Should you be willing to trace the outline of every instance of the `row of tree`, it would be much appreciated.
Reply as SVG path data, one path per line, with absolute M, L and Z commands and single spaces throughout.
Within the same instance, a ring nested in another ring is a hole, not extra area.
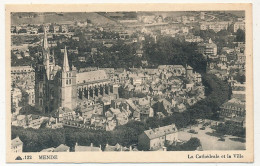
M 231 122 L 228 122 L 228 121 L 224 123 L 221 123 L 214 128 L 216 131 L 216 133 L 218 133 L 222 135 L 231 135 L 240 137 L 245 138 L 246 133 L 246 129 L 244 127 L 240 126 L 240 127 Z
M 186 142 L 182 144 L 178 145 L 170 145 L 167 147 L 167 151 L 194 151 L 198 149 L 201 145 L 200 140 L 198 138 L 194 137 L 191 138 Z

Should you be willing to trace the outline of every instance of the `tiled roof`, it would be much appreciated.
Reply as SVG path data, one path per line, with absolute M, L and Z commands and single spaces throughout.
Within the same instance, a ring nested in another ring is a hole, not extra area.
M 54 152 L 65 152 L 69 150 L 69 147 L 63 144 L 60 145 L 56 148 L 52 151 Z
M 41 152 L 53 152 L 55 148 L 51 147 L 52 148 L 49 148 L 41 150 Z
M 115 146 L 112 146 L 107 144 L 104 150 L 105 151 L 128 151 L 129 149 L 125 147 L 124 147 L 117 143 Z
M 79 152 L 90 151 L 101 151 L 100 147 L 88 146 L 80 146 L 76 145 L 75 148 L 75 152 Z
M 144 132 L 148 137 L 150 139 L 159 138 L 157 137 L 165 136 L 165 135 L 177 132 L 177 128 L 176 128 L 175 124 L 170 125 L 157 128 L 151 129 L 144 131 Z
M 77 73 L 77 84 L 88 83 L 100 81 L 105 80 L 109 79 L 108 78 L 106 73 L 105 70 L 98 70 L 94 71 L 91 71 L 87 72 Z

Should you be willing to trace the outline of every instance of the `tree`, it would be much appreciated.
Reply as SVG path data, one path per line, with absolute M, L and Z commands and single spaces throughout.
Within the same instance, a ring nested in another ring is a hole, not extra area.
M 225 37 L 231 34 L 230 33 L 228 30 L 224 29 L 223 29 L 218 32 L 217 33 L 218 36 L 225 36 Z
M 197 148 L 201 146 L 201 143 L 199 139 L 195 137 L 192 137 L 191 139 L 186 142 L 180 145 L 168 145 L 167 147 L 167 151 L 193 151 L 197 150 Z
M 22 96 L 20 103 L 19 101 L 19 106 L 24 106 L 28 105 L 29 98 L 29 94 L 25 91 L 22 89 L 21 88 Z
M 27 30 L 25 29 L 21 29 L 17 32 L 20 33 L 27 33 Z
M 38 33 L 43 33 L 44 31 L 43 26 L 42 26 L 38 29 Z
M 239 42 L 245 42 L 245 32 L 243 30 L 239 29 L 238 29 L 236 33 L 236 41 Z

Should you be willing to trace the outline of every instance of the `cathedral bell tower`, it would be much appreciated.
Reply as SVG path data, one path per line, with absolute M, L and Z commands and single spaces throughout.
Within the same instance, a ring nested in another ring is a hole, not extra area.
M 55 65 L 54 60 L 54 55 L 52 55 L 50 54 L 50 50 L 48 44 L 48 39 L 46 29 L 44 26 L 44 36 L 42 40 L 42 51 L 40 55 L 38 51 L 38 61 L 36 65 L 35 74 L 35 101 L 36 107 L 40 110 L 44 112 L 49 112 L 50 110 L 50 85 L 50 81 L 49 83 L 51 72 Z
M 63 64 L 62 68 L 60 82 L 61 80 L 60 95 L 60 106 L 62 107 L 66 107 L 72 109 L 74 109 L 76 106 L 77 91 L 76 88 L 76 69 L 72 64 L 72 68 L 70 68 L 68 60 L 68 58 L 66 46 L 65 45 L 64 54 Z

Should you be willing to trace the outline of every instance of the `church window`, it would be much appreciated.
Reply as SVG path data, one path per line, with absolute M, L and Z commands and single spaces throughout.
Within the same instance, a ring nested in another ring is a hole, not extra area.
M 71 84 L 71 79 L 69 79 L 69 84 Z
M 66 80 L 66 84 L 68 85 L 68 80 Z
M 44 105 L 43 104 L 43 100 L 41 98 L 40 100 L 40 106 Z

